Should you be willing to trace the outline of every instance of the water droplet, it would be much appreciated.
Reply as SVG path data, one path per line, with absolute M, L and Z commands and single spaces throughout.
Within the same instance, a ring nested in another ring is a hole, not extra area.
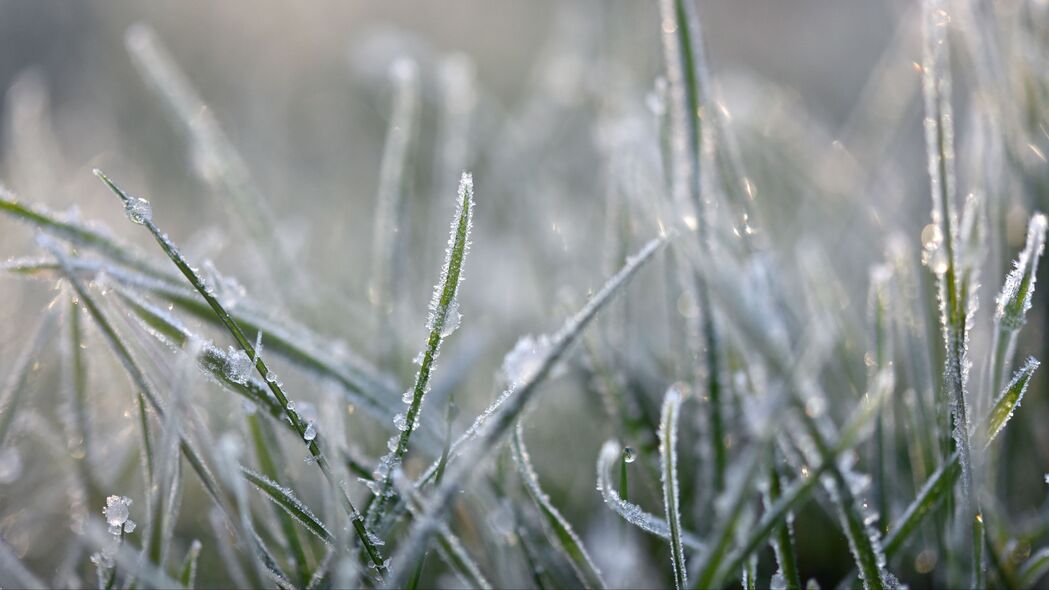
M 296 402 L 293 400 L 289 400 L 287 403 L 287 411 L 292 412 L 296 411 Z
M 303 436 L 304 440 L 308 442 L 312 441 L 316 438 L 317 434 L 316 428 L 313 422 L 309 422 L 305 428 Z
M 127 217 L 134 223 L 141 225 L 152 219 L 152 207 L 148 200 L 136 197 L 130 197 L 124 206 Z
M 625 447 L 623 450 L 623 460 L 627 463 L 632 463 L 636 460 L 637 456 L 635 450 L 631 447 Z

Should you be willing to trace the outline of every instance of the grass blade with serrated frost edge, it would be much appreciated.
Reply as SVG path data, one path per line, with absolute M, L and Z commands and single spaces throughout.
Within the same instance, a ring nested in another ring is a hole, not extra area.
M 194 539 L 191 543 L 186 555 L 180 568 L 178 578 L 183 588 L 190 590 L 194 589 L 197 566 L 197 562 L 202 546 L 200 540 Z
M 951 82 L 948 58 L 949 45 L 948 30 L 950 19 L 944 0 L 923 0 L 923 91 L 925 107 L 925 132 L 932 201 L 932 222 L 938 235 L 926 242 L 925 259 L 938 278 L 941 318 L 947 355 L 945 371 L 945 384 L 951 401 L 952 429 L 962 468 L 963 491 L 962 522 L 972 522 L 979 510 L 974 495 L 967 395 L 968 315 L 967 285 L 963 284 L 963 270 L 960 266 L 963 255 L 960 239 L 954 164 L 954 134 L 950 100 L 951 96 Z M 970 552 L 975 550 L 974 540 L 970 540 Z
M 152 220 L 148 202 L 129 195 L 111 181 L 101 171 L 95 170 L 96 175 L 122 200 L 131 220 L 147 228 L 164 251 L 186 278 L 207 302 L 231 333 L 244 354 L 250 359 L 254 359 L 254 367 L 264 379 L 284 410 L 296 432 L 308 443 L 308 450 L 330 485 L 337 489 L 343 507 L 351 519 L 352 524 L 369 557 L 380 576 L 386 568 L 385 562 L 365 528 L 363 518 L 354 506 L 346 490 L 333 476 L 327 459 L 321 452 L 316 435 L 310 439 L 305 438 L 306 425 L 291 405 L 277 378 L 270 371 L 261 355 L 257 353 L 239 326 L 224 308 L 166 235 L 161 233 Z
M 494 413 L 485 420 L 477 435 L 462 453 L 466 457 L 449 464 L 444 482 L 433 491 L 425 505 L 425 509 L 394 558 L 394 563 L 399 565 L 391 582 L 393 587 L 402 586 L 411 569 L 403 564 L 415 564 L 425 548 L 426 543 L 440 523 L 447 517 L 448 509 L 461 488 L 465 487 L 479 471 L 478 465 L 493 452 L 550 371 L 593 318 L 629 280 L 667 241 L 666 236 L 649 241 L 636 255 L 627 258 L 627 263 L 574 315 L 567 320 L 550 340 L 550 345 L 529 377 L 516 387 L 509 390 L 509 395 Z
M 661 415 L 659 438 L 660 469 L 665 513 L 670 534 L 671 558 L 676 589 L 683 590 L 687 585 L 687 565 L 681 539 L 681 530 L 676 450 L 677 434 L 677 426 L 680 409 L 684 397 L 678 389 L 672 387 L 665 395 Z
M 369 523 L 380 522 L 392 493 L 392 473 L 401 463 L 407 451 L 410 438 L 416 428 L 424 397 L 428 393 L 430 377 L 444 338 L 457 328 L 461 319 L 457 299 L 458 290 L 462 281 L 463 265 L 469 250 L 474 207 L 474 193 L 472 176 L 464 171 L 460 180 L 457 209 L 452 221 L 444 264 L 429 307 L 429 335 L 413 387 L 406 415 L 395 417 L 395 425 L 399 431 L 395 448 L 380 460 L 377 472 L 380 488 L 379 493 L 368 514 Z
M 334 537 L 307 506 L 295 497 L 290 490 L 278 484 L 264 475 L 242 466 L 241 471 L 245 478 L 256 487 L 268 498 L 290 515 L 306 529 L 328 544 L 332 544 L 336 541 Z
M 367 294 L 377 317 L 377 356 L 385 367 L 390 368 L 394 360 L 392 356 L 398 349 L 398 331 L 393 319 L 398 313 L 398 305 L 403 291 L 401 271 L 408 235 L 401 226 L 408 221 L 406 196 L 409 174 L 410 148 L 417 126 L 420 96 L 418 66 L 409 58 L 400 58 L 391 65 L 389 77 L 393 87 L 392 108 L 379 170 L 379 180 L 373 234 L 371 279 Z
M 45 346 L 53 341 L 56 324 L 56 313 L 50 306 L 38 323 L 30 342 L 8 374 L 6 382 L 3 389 L 0 393 L 0 446 L 4 445 L 30 375 L 34 370 L 36 362 Z
M 670 541 L 670 531 L 668 523 L 661 518 L 645 511 L 639 506 L 623 499 L 618 492 L 612 478 L 612 471 L 622 454 L 622 450 L 617 442 L 609 440 L 605 442 L 599 453 L 597 463 L 597 487 L 606 505 L 628 522 L 644 531 Z M 695 535 L 686 531 L 682 531 L 682 542 L 684 546 L 697 551 L 702 551 L 706 549 L 706 545 Z
M 519 420 L 511 441 L 511 449 L 517 470 L 525 485 L 526 491 L 542 514 L 556 542 L 572 566 L 585 588 L 606 588 L 605 582 L 582 542 L 568 522 L 552 503 L 549 497 L 541 488 L 538 477 L 531 464 L 524 441 L 522 424 Z
M 1047 227 L 1046 216 L 1037 212 L 1029 221 L 1025 246 L 1015 261 L 1013 268 L 1009 273 L 996 300 L 995 321 L 996 327 L 992 349 L 994 355 L 992 362 L 990 391 L 999 391 L 1006 386 L 1005 379 L 1011 369 L 1017 338 L 1021 327 L 1025 324 L 1027 313 L 1031 306 L 1035 289 L 1038 264 L 1044 249 Z
M 1030 381 L 1040 364 L 1034 357 L 1028 359 L 1023 367 L 1017 371 L 1010 383 L 1005 387 L 995 402 L 988 419 L 986 434 L 987 438 L 986 444 L 990 445 L 1005 426 L 1021 402 L 1024 394 Z
M 695 8 L 688 0 L 660 0 L 660 10 L 664 56 L 667 66 L 668 94 L 672 166 L 672 191 L 678 207 L 688 203 L 694 210 L 696 230 L 700 252 L 709 259 L 714 258 L 706 203 L 702 194 L 700 174 L 702 135 L 700 125 L 700 114 L 703 104 L 698 70 L 702 48 Z M 715 315 L 710 305 L 711 299 L 707 282 L 700 274 L 697 278 L 698 284 L 699 323 L 705 348 L 706 376 L 705 386 L 710 414 L 709 442 L 713 456 L 713 487 L 716 495 L 724 488 L 724 474 L 727 462 L 722 411 L 721 352 Z

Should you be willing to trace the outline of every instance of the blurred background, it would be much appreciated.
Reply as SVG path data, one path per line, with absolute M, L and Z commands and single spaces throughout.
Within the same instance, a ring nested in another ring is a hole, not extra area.
M 655 83 L 664 70 L 657 3 L 633 0 L 562 2 L 160 2 L 3 0 L 0 4 L 0 181 L 23 199 L 79 219 L 98 221 L 123 240 L 159 256 L 147 233 L 127 223 L 115 198 L 90 172 L 96 167 L 153 205 L 154 219 L 192 257 L 237 280 L 256 303 L 350 349 L 405 384 L 413 375 L 412 359 L 424 342 L 427 304 L 438 276 L 460 170 L 474 172 L 478 216 L 461 296 L 463 327 L 449 339 L 434 377 L 437 397 L 425 411 L 440 422 L 446 398 L 453 393 L 464 425 L 499 392 L 501 359 L 522 334 L 550 332 L 664 223 L 662 178 Z M 908 245 L 917 266 L 919 235 L 930 219 L 920 89 L 921 39 L 917 2 L 704 0 L 699 7 L 719 108 L 735 134 L 762 217 L 752 227 L 774 245 L 784 273 L 810 271 L 837 305 L 845 329 L 842 398 L 855 399 L 863 389 L 868 274 L 894 238 Z M 605 434 L 587 362 L 576 359 L 567 375 L 552 382 L 529 419 L 532 454 L 548 491 L 586 538 L 599 544 L 613 525 L 594 488 L 593 463 Z M 684 341 L 673 322 L 696 315 L 664 280 L 669 273 L 662 263 L 649 267 L 612 311 L 627 320 L 600 328 L 626 378 L 658 400 L 666 385 L 689 376 L 673 353 Z M 215 178 L 213 155 L 194 138 L 174 99 L 141 65 L 153 44 L 163 47 L 207 108 L 188 99 L 190 119 L 214 123 L 238 154 L 254 198 L 280 233 L 273 239 L 295 272 L 261 271 L 245 221 Z M 986 356 L 994 296 L 1025 235 L 1027 218 L 1046 195 L 1037 156 L 1048 138 L 1035 123 L 1020 140 L 1019 179 L 1000 183 L 991 222 L 1003 231 L 988 247 L 975 352 Z M 380 246 L 382 162 L 404 66 L 414 63 L 419 107 L 406 149 L 390 281 L 377 296 L 373 262 Z M 1045 378 L 1037 377 L 1006 443 L 1014 453 L 1003 499 L 1020 515 L 1041 505 L 1049 462 Z M 988 122 L 969 115 L 978 54 L 963 41 L 955 55 L 960 194 L 983 190 Z M 47 573 L 61 560 L 47 550 L 56 543 L 26 523 L 41 507 L 10 499 L 9 491 L 50 477 L 24 451 L 18 481 L 0 483 L 0 534 L 22 557 Z M 4 278 L 0 290 L 0 372 L 14 365 L 54 284 Z M 91 375 L 99 431 L 133 439 L 130 388 L 97 338 Z M 809 527 L 797 533 L 803 573 L 831 585 L 849 570 L 847 548 L 825 515 L 810 507 Z M 30 227 L 0 218 L 0 259 L 39 255 Z M 1041 292 L 1018 354 L 1044 356 L 1045 300 Z M 624 585 L 663 586 L 662 561 L 619 568 Z M 356 417 L 350 435 L 373 457 L 383 449 L 383 430 Z M 312 400 L 314 382 L 287 369 L 289 383 Z M 224 584 L 223 574 L 202 569 L 203 586 Z M 924 580 L 909 560 L 900 578 Z M 58 501 L 50 518 L 60 527 L 66 509 Z M 204 526 L 186 516 L 183 538 Z M 617 553 L 610 547 L 599 558 L 613 564 Z M 917 288 L 928 289 L 933 280 L 923 272 Z M 1011 82 L 1023 65 L 1002 72 Z M 659 543 L 631 537 L 651 549 Z

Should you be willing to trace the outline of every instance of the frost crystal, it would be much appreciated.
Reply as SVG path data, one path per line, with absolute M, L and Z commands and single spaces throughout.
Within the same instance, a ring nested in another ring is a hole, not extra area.
M 239 384 L 243 384 L 247 382 L 248 377 L 251 367 L 251 360 L 245 351 L 230 346 L 226 355 L 226 360 L 224 370 L 227 377 L 232 381 Z
M 131 197 L 124 203 L 125 212 L 128 218 L 134 223 L 142 225 L 152 220 L 152 207 L 148 200 L 136 197 Z
M 102 510 L 108 524 L 112 527 L 119 527 L 125 524 L 129 518 L 129 508 L 133 501 L 125 496 L 120 496 L 112 495 L 106 498 L 106 505 Z
M 520 338 L 514 347 L 505 357 L 503 363 L 503 371 L 509 384 L 514 387 L 522 385 L 534 377 L 542 365 L 543 360 L 547 355 L 551 345 L 549 338 L 544 334 L 537 338 L 529 335 Z
M 129 519 L 124 523 L 123 528 L 124 532 L 130 534 L 136 529 L 136 524 L 134 520 Z
M 306 442 L 313 441 L 317 435 L 317 431 L 315 426 L 313 422 L 309 422 L 306 426 L 304 432 L 303 437 Z
M 446 337 L 455 332 L 461 323 L 462 316 L 459 304 L 457 299 L 453 299 L 447 308 L 444 322 L 441 329 L 441 336 Z

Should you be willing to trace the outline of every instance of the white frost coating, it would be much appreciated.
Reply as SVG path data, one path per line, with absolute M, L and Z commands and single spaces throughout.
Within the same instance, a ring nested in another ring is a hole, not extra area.
M 666 521 L 652 514 L 645 511 L 638 505 L 622 499 L 612 481 L 612 471 L 621 455 L 620 445 L 614 441 L 609 440 L 603 445 L 598 457 L 597 468 L 597 489 L 601 494 L 604 501 L 612 510 L 633 525 L 653 535 L 669 540 L 670 536 L 669 527 Z M 705 544 L 692 534 L 683 531 L 682 540 L 683 544 L 691 549 L 701 551 L 705 550 Z
M 252 366 L 251 360 L 243 350 L 230 346 L 226 354 L 226 363 L 224 369 L 226 376 L 232 381 L 239 384 L 243 384 L 247 382 Z
M 1020 368 L 995 402 L 991 413 L 986 445 L 990 445 L 1004 428 L 1013 415 L 1016 409 L 1020 406 L 1033 374 L 1040 365 L 1040 361 L 1030 356 L 1022 367 Z M 1015 396 L 1015 400 L 1011 401 L 1007 399 L 1018 386 L 1019 390 Z
M 106 498 L 106 505 L 103 509 L 103 513 L 110 527 L 119 527 L 129 520 L 130 512 L 129 508 L 134 501 L 124 496 L 112 495 Z
M 1001 292 L 996 301 L 995 320 L 1008 329 L 1018 329 L 1024 323 L 1033 298 L 1038 262 L 1044 250 L 1047 222 L 1044 214 L 1036 213 L 1029 221 L 1025 247 L 1015 261 L 1013 268 L 1007 276 Z
M 457 299 L 453 299 L 448 306 L 443 324 L 440 333 L 442 338 L 449 336 L 457 330 L 461 322 L 462 316 L 459 304 Z
M 294 494 L 291 489 L 280 485 L 267 477 L 263 474 L 245 467 L 241 466 L 241 470 L 258 490 L 325 543 L 331 544 L 334 537 L 331 533 L 309 507 L 298 499 Z
M 529 494 L 542 511 L 553 521 L 552 526 L 560 529 L 562 534 L 568 536 L 578 551 L 579 559 L 574 558 L 574 554 L 561 540 L 561 535 L 554 535 L 580 580 L 588 587 L 606 588 L 600 571 L 571 525 L 556 508 L 542 489 L 537 475 L 532 465 L 524 441 L 522 424 L 518 421 L 512 447 L 513 457 L 521 477 Z
M 509 385 L 517 387 L 533 378 L 541 366 L 544 358 L 547 354 L 551 345 L 549 337 L 543 334 L 538 337 L 527 335 L 519 339 L 512 350 L 505 355 L 502 369 Z
M 665 512 L 670 531 L 670 538 L 672 554 L 672 564 L 675 574 L 675 585 L 681 590 L 687 585 L 687 568 L 681 538 L 679 491 L 676 450 L 678 418 L 683 397 L 681 390 L 672 386 L 665 395 L 661 415 L 659 431 L 659 444 L 660 468 Z

